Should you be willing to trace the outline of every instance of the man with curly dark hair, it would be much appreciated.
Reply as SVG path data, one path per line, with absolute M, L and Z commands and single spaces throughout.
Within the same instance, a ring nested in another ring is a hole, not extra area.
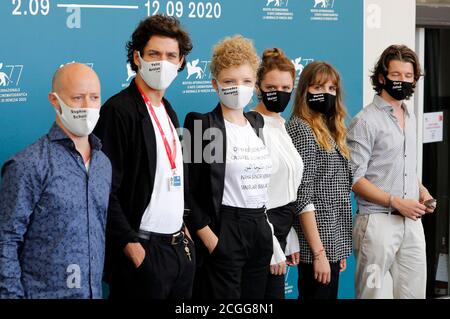
M 416 119 L 413 112 L 409 111 L 404 101 L 412 96 L 417 82 L 422 75 L 418 57 L 414 51 L 404 45 L 391 45 L 383 51 L 375 66 L 371 77 L 373 88 L 376 93 L 372 103 L 365 107 L 352 121 L 349 128 L 347 141 L 350 151 L 350 161 L 353 172 L 353 188 L 358 204 L 358 213 L 355 219 L 354 236 L 354 246 L 357 264 L 355 282 L 357 298 L 368 299 L 384 298 L 387 292 L 389 297 L 404 299 L 425 299 L 426 273 L 425 239 L 421 218 L 424 214 L 433 212 L 435 207 L 434 199 L 419 180 L 416 169 L 417 157 Z M 391 292 L 385 290 L 384 277 L 389 272 L 392 277 L 393 285 Z
M 184 188 L 183 165 L 181 146 L 176 130 L 179 126 L 178 118 L 169 102 L 164 98 L 165 92 L 177 75 L 185 66 L 186 57 L 193 48 L 190 37 L 176 18 L 160 15 L 155 15 L 140 22 L 127 45 L 127 57 L 131 67 L 137 74 L 129 87 L 109 99 L 102 108 L 101 117 L 95 131 L 103 141 L 103 150 L 111 160 L 113 168 L 113 183 L 109 206 L 106 239 L 105 279 L 110 285 L 110 298 L 182 299 L 191 298 L 194 271 L 194 247 L 183 221 L 184 209 Z

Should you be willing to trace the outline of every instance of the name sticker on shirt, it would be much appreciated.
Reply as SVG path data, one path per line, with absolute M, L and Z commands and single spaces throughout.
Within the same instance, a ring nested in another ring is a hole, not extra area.
M 177 174 L 174 174 L 173 176 L 169 178 L 169 191 L 176 191 L 181 189 L 182 185 L 181 180 L 181 176 Z

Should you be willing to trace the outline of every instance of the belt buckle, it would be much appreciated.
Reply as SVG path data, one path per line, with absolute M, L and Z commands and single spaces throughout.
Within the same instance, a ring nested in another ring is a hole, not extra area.
M 184 234 L 181 231 L 177 233 L 172 235 L 171 245 L 176 245 L 178 242 L 178 240 L 181 234 L 182 235 Z

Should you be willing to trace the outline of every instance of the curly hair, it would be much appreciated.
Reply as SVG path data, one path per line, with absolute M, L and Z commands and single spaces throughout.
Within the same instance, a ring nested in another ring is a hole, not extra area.
M 213 54 L 210 69 L 214 78 L 216 78 L 222 70 L 232 67 L 238 67 L 244 64 L 249 64 L 256 74 L 259 63 L 259 58 L 251 40 L 239 35 L 234 35 L 236 36 L 226 38 L 215 45 L 213 49 Z
M 345 121 L 347 114 L 346 109 L 342 100 L 342 90 L 340 76 L 336 69 L 327 62 L 320 61 L 316 61 L 307 65 L 302 71 L 297 88 L 293 108 L 291 114 L 297 116 L 307 122 L 313 131 L 318 144 L 322 146 L 325 150 L 330 151 L 333 149 L 331 138 L 335 141 L 343 155 L 349 159 L 349 151 L 346 142 L 346 138 L 347 130 L 345 125 Z M 330 79 L 336 87 L 336 110 L 330 118 L 326 119 L 321 113 L 311 110 L 307 102 L 307 98 L 308 88 L 312 85 L 317 84 L 322 85 L 328 82 Z
M 157 14 L 141 21 L 133 33 L 130 41 L 128 41 L 126 45 L 127 53 L 127 61 L 130 65 L 133 71 L 138 72 L 138 67 L 134 62 L 134 51 L 138 51 L 143 55 L 143 50 L 152 36 L 157 35 L 172 38 L 177 40 L 179 47 L 180 55 L 185 57 L 189 54 L 193 47 L 191 39 L 188 33 L 181 27 L 180 23 L 176 18 L 168 16 Z M 183 70 L 186 64 L 186 58 L 185 58 L 179 71 Z
M 391 61 L 396 60 L 403 62 L 408 62 L 413 65 L 414 73 L 414 77 L 413 88 L 415 88 L 415 85 L 420 78 L 423 74 L 421 68 L 418 57 L 414 51 L 404 45 L 391 45 L 383 51 L 373 70 L 372 69 L 371 82 L 374 90 L 379 94 L 380 94 L 383 88 L 383 84 L 380 82 L 379 77 L 380 75 L 387 76 L 388 72 L 388 68 Z
M 256 84 L 259 86 L 267 73 L 273 70 L 277 70 L 287 72 L 289 72 L 294 82 L 295 78 L 295 68 L 293 64 L 286 56 L 282 50 L 278 48 L 268 48 L 263 53 L 262 60 L 257 72 L 257 80 Z

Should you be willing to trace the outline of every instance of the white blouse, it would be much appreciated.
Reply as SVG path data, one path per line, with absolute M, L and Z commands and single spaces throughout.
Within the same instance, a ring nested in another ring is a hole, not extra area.
M 297 196 L 297 192 L 301 182 L 304 167 L 302 159 L 292 142 L 291 138 L 288 134 L 285 127 L 285 119 L 272 117 L 261 114 L 265 122 L 263 130 L 264 140 L 269 151 L 272 162 L 272 173 L 268 190 L 268 201 L 267 208 L 270 209 L 283 206 L 296 200 Z

